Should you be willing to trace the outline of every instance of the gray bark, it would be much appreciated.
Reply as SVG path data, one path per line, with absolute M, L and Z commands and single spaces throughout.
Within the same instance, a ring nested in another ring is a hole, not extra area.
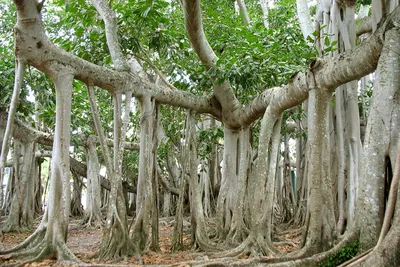
M 140 135 L 140 145 L 139 168 L 139 175 L 137 188 L 136 211 L 136 215 L 131 234 L 131 238 L 135 244 L 137 251 L 142 252 L 148 248 L 149 230 L 152 202 L 152 187 L 151 185 L 152 177 L 155 173 L 154 168 L 155 168 L 154 161 L 153 144 L 152 142 L 154 121 L 155 117 L 155 104 L 154 99 L 148 96 L 145 96 L 141 99 L 139 99 L 141 112 L 140 127 L 141 130 Z
M 99 226 L 102 220 L 100 206 L 101 208 L 101 190 L 99 176 L 100 170 L 100 166 L 97 154 L 94 140 L 94 136 L 89 136 L 87 142 L 86 152 L 88 165 L 87 170 L 87 184 L 86 205 L 85 216 L 84 221 L 87 226 Z
M 372 106 L 370 110 L 363 149 L 361 170 L 360 177 L 360 185 L 356 211 L 357 224 L 360 228 L 360 246 L 365 249 L 371 247 L 376 244 L 383 221 L 384 208 L 385 168 L 385 158 L 390 156 L 391 162 L 395 162 L 395 150 L 398 138 L 398 128 L 400 124 L 399 120 L 400 104 L 397 96 L 400 73 L 399 58 L 399 36 L 395 29 L 387 32 L 385 45 L 379 62 L 374 86 Z

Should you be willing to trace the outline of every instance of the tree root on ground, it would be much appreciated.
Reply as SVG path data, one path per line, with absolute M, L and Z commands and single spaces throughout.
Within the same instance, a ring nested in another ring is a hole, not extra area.
M 297 252 L 290 253 L 284 256 L 276 258 L 264 259 L 261 261 L 269 264 L 273 264 L 270 266 L 289 266 L 287 265 L 294 266 L 312 266 L 316 265 L 320 262 L 331 256 L 335 255 L 337 253 L 346 246 L 354 241 L 357 237 L 357 232 L 351 231 L 344 235 L 341 241 L 332 248 L 330 250 L 313 255 L 309 257 L 306 257 L 308 249 L 309 248 L 305 247 Z
M 248 228 L 245 225 L 243 221 L 239 222 L 234 221 L 237 223 L 233 223 L 233 224 L 227 235 L 226 240 L 228 245 L 237 245 L 241 243 L 246 239 L 250 232 Z
M 110 207 L 110 213 L 107 217 L 107 225 L 103 229 L 103 235 L 100 247 L 99 256 L 102 259 L 115 259 L 126 258 L 129 256 L 133 256 L 134 247 L 130 240 L 128 231 L 127 222 L 120 218 L 118 211 L 117 204 L 115 204 Z
M 36 231 L 23 242 L 12 249 L 0 251 L 0 255 L 5 255 L 1 258 L 4 260 L 15 259 L 22 259 L 23 261 L 8 263 L 3 264 L 2 266 L 10 266 L 16 267 L 23 266 L 29 263 L 36 262 L 40 261 L 46 258 L 57 257 L 58 260 L 62 261 L 67 260 L 71 262 L 79 263 L 80 261 L 75 256 L 67 247 L 61 236 L 57 236 L 56 238 L 55 244 L 52 245 L 52 240 L 46 236 L 46 227 L 40 226 Z
M 100 216 L 96 216 L 91 213 L 89 214 L 84 216 L 84 218 L 82 221 L 82 225 L 84 228 L 93 229 L 97 229 L 101 228 L 102 224 L 102 221 Z

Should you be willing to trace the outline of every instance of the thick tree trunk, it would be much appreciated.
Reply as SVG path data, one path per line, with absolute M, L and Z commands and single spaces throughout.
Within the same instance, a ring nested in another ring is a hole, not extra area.
M 305 247 L 299 252 L 308 255 L 316 253 L 333 245 L 335 230 L 335 219 L 333 213 L 333 200 L 329 169 L 328 128 L 328 105 L 330 101 L 330 93 L 320 90 L 312 89 L 309 94 L 308 127 L 309 162 L 308 171 L 309 193 L 308 203 L 309 207 L 309 221 L 306 228 L 307 236 Z
M 83 207 L 81 200 L 82 198 L 82 183 L 81 179 L 77 173 L 72 172 L 73 180 L 73 190 L 71 200 L 71 216 L 77 217 L 81 217 L 84 214 Z
M 97 154 L 94 140 L 96 136 L 88 136 L 86 152 L 88 165 L 87 170 L 87 185 L 86 206 L 84 222 L 87 226 L 99 226 L 102 220 L 101 211 L 101 190 L 99 178 L 100 170 L 100 166 Z
M 233 204 L 231 223 L 228 234 L 226 239 L 228 244 L 237 244 L 241 242 L 245 239 L 249 232 L 248 228 L 245 224 L 244 219 L 244 205 L 246 189 L 246 184 L 250 170 L 250 154 L 251 150 L 250 137 L 250 132 L 249 128 L 240 130 L 238 139 L 237 156 L 238 160 L 236 162 L 238 170 L 236 183 L 236 190 L 232 193 L 236 195 Z
M 378 65 L 375 84 L 374 83 L 373 99 L 368 120 L 364 144 L 359 187 L 359 196 L 357 201 L 356 218 L 361 231 L 360 238 L 360 244 L 363 249 L 367 249 L 372 247 L 376 244 L 383 221 L 383 217 L 385 205 L 385 173 L 386 165 L 385 161 L 388 156 L 394 165 L 395 159 L 395 150 L 398 138 L 398 128 L 400 125 L 400 119 L 398 115 L 400 111 L 400 103 L 398 97 L 398 85 L 400 81 L 399 50 L 398 44 L 400 39 L 396 30 L 391 30 L 386 33 L 386 39 Z
M 69 163 L 70 129 L 71 102 L 72 92 L 72 82 L 73 78 L 68 69 L 63 69 L 59 66 L 53 66 L 60 71 L 55 74 L 53 79 L 56 87 L 56 123 L 53 148 L 53 155 L 51 169 L 51 175 L 50 188 L 47 208 L 40 224 L 35 232 L 22 243 L 13 249 L 6 251 L 1 251 L 1 254 L 11 253 L 12 256 L 19 257 L 28 258 L 26 262 L 38 261 L 46 257 L 52 256 L 56 256 L 58 260 L 63 260 L 78 261 L 76 257 L 70 252 L 66 246 L 70 208 L 70 186 L 69 182 L 70 178 Z
M 140 138 L 139 174 L 137 190 L 136 209 L 136 217 L 131 234 L 131 238 L 135 245 L 138 252 L 142 252 L 148 248 L 149 230 L 152 202 L 152 187 L 151 183 L 153 174 L 155 173 L 154 168 L 155 167 L 154 162 L 155 160 L 153 150 L 153 129 L 155 117 L 155 104 L 154 100 L 147 96 L 145 96 L 141 99 L 139 99 L 141 114 L 140 127 L 141 127 Z
M 218 198 L 216 215 L 217 221 L 217 229 L 219 237 L 224 240 L 230 229 L 234 206 L 236 202 L 237 196 L 238 182 L 237 180 L 239 168 L 238 163 L 238 144 L 239 132 L 235 130 L 230 129 L 225 126 L 224 129 L 224 156 L 222 170 L 222 179 L 221 186 Z

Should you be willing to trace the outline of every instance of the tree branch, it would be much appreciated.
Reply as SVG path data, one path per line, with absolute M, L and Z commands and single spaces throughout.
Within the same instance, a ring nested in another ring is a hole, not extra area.
M 115 13 L 109 5 L 108 1 L 102 0 L 90 0 L 104 21 L 107 43 L 113 62 L 115 66 L 118 71 L 129 71 L 130 68 L 122 52 L 120 44 L 118 40 L 118 28 Z

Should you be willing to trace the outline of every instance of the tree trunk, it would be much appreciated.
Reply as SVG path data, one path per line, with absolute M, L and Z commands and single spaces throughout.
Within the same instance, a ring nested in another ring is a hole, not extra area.
M 320 90 L 314 89 L 309 92 L 308 126 L 309 164 L 308 169 L 309 195 L 308 201 L 309 205 L 309 220 L 307 229 L 307 237 L 305 247 L 299 252 L 307 255 L 314 254 L 333 245 L 333 239 L 335 232 L 335 219 L 333 213 L 333 200 L 329 170 L 328 127 L 328 105 L 330 101 L 330 93 Z
M 137 188 L 136 211 L 136 216 L 131 235 L 131 239 L 135 244 L 137 251 L 142 252 L 148 248 L 149 231 L 149 227 L 151 215 L 152 199 L 152 187 L 151 183 L 154 172 L 154 166 L 153 162 L 157 159 L 153 158 L 155 154 L 153 152 L 153 129 L 155 117 L 155 101 L 149 97 L 145 96 L 141 99 L 139 99 L 141 114 L 140 125 L 141 129 L 140 136 L 139 176 Z
M 87 226 L 99 226 L 102 220 L 101 211 L 101 189 L 99 180 L 100 166 L 97 154 L 94 140 L 96 136 L 89 136 L 87 140 L 87 145 L 86 152 L 88 165 L 87 170 L 87 185 L 86 206 L 84 222 Z
M 396 30 L 389 30 L 386 34 L 386 39 L 378 65 L 373 94 L 373 100 L 370 110 L 364 143 L 359 188 L 359 193 L 356 212 L 357 224 L 360 228 L 360 245 L 362 249 L 367 249 L 372 247 L 376 244 L 382 224 L 385 204 L 385 173 L 386 165 L 385 161 L 388 156 L 393 165 L 395 161 L 395 150 L 398 138 L 398 134 L 400 105 L 398 97 L 398 85 L 400 81 L 399 51 L 398 46 L 399 40 L 399 36 Z
M 8 115 L 7 123 L 2 141 L 1 149 L 0 162 L 0 185 L 4 184 L 3 183 L 4 170 L 6 162 L 13 129 L 15 115 L 18 105 L 19 96 L 23 81 L 25 65 L 25 61 L 21 60 L 16 60 L 15 79 L 14 87 Z M 0 196 L 0 201 L 4 200 L 2 194 Z
M 99 137 L 108 175 L 111 181 L 111 189 L 107 198 L 107 215 L 106 224 L 103 231 L 103 235 L 99 254 L 100 258 L 107 259 L 124 258 L 132 254 L 132 246 L 129 237 L 126 214 L 126 209 L 122 185 L 122 154 L 125 141 L 125 136 L 130 110 L 131 93 L 126 94 L 126 107 L 124 120 L 121 122 L 122 97 L 121 93 L 114 96 L 114 160 L 112 162 L 102 125 L 101 125 L 95 97 L 94 90 L 92 85 L 87 85 L 88 93 L 96 132 Z
M 83 208 L 81 200 L 82 198 L 82 183 L 81 179 L 77 173 L 73 172 L 72 171 L 73 179 L 73 189 L 71 201 L 71 216 L 80 217 L 83 215 Z
M 56 256 L 58 260 L 78 261 L 78 259 L 70 252 L 66 246 L 70 208 L 70 178 L 69 157 L 70 135 L 70 122 L 71 108 L 72 86 L 73 75 L 70 74 L 69 70 L 54 66 L 55 68 L 60 70 L 59 73 L 54 74 L 54 80 L 56 91 L 56 122 L 52 158 L 50 188 L 47 208 L 40 224 L 35 232 L 22 243 L 13 249 L 6 251 L 1 251 L 1 255 L 11 253 L 11 257 L 23 257 L 28 259 L 22 264 L 34 261 L 38 261 L 46 257 L 52 256 Z

